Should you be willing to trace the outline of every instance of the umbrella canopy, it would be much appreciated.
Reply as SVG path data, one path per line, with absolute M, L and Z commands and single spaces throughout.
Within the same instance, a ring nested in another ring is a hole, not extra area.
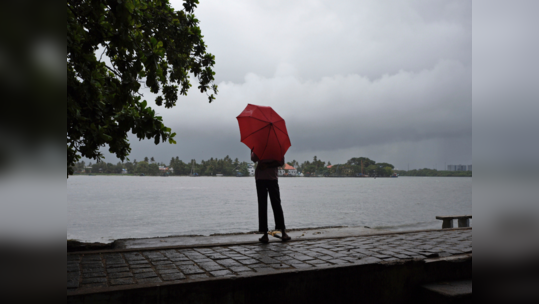
M 284 119 L 279 116 L 271 107 L 248 104 L 244 110 L 237 118 L 239 125 L 241 137 L 241 142 L 248 146 L 252 150 L 253 150 L 260 160 L 267 159 L 282 161 L 291 144 L 287 131 Z

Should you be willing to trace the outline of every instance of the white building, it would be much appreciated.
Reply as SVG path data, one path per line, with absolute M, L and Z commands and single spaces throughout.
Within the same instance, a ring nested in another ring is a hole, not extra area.
M 288 164 L 285 164 L 283 168 L 284 168 L 285 172 L 286 173 L 290 176 L 296 176 L 297 174 L 297 169 L 292 166 Z
M 286 164 L 282 167 L 278 167 L 278 175 L 281 176 L 295 176 L 297 175 L 297 171 L 294 167 L 290 165 L 285 163 Z

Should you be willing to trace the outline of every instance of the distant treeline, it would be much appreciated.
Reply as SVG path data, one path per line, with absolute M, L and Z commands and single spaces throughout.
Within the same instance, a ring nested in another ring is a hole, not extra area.
M 306 161 L 301 164 L 299 164 L 294 160 L 288 163 L 300 171 L 306 176 L 358 176 L 362 174 L 373 176 L 391 176 L 393 173 L 394 165 L 384 162 L 380 163 L 365 157 L 355 157 L 350 159 L 344 164 L 332 164 L 328 161 L 327 163 L 314 156 L 313 162 Z M 362 169 L 362 162 L 363 164 L 363 172 Z
M 116 164 L 101 162 L 86 165 L 84 161 L 76 163 L 73 169 L 76 174 L 87 173 L 93 173 L 120 174 L 126 172 L 129 174 L 140 174 L 157 176 L 158 175 L 189 175 L 193 173 L 197 175 L 213 176 L 217 174 L 222 174 L 225 176 L 234 176 L 238 175 L 249 176 L 248 166 L 248 162 L 240 162 L 237 158 L 233 160 L 228 156 L 222 159 L 212 158 L 208 160 L 202 160 L 199 164 L 194 160 L 188 163 L 184 162 L 177 157 L 173 157 L 168 164 L 156 162 L 153 157 L 149 158 L 145 157 L 143 161 L 138 161 L 135 159 L 131 162 L 119 162 Z M 168 168 L 169 169 L 160 170 L 159 166 Z
M 212 158 L 208 160 L 202 160 L 199 164 L 194 160 L 187 162 L 182 161 L 178 156 L 172 158 L 168 164 L 156 162 L 153 157 L 149 158 L 145 157 L 143 161 L 138 161 L 135 159 L 131 162 L 119 162 L 116 164 L 101 162 L 86 164 L 84 161 L 76 163 L 73 169 L 76 174 L 86 173 L 119 174 L 126 171 L 128 174 L 161 175 L 189 175 L 194 172 L 198 175 L 209 176 L 213 176 L 217 174 L 221 174 L 225 176 L 234 176 L 238 175 L 245 176 L 249 175 L 248 167 L 250 163 L 244 162 L 240 162 L 237 158 L 233 160 L 228 156 L 222 159 Z M 343 164 L 333 164 L 321 160 L 314 156 L 313 161 L 305 161 L 301 164 L 294 160 L 286 162 L 297 170 L 297 174 L 303 173 L 306 176 L 358 176 L 362 173 L 366 175 L 375 176 L 389 176 L 393 174 L 394 165 L 385 162 L 379 163 L 365 157 L 356 157 L 352 158 Z M 174 170 L 159 170 L 160 165 L 162 167 L 172 168 Z
M 174 175 L 190 175 L 194 165 L 194 172 L 199 175 L 209 176 L 213 176 L 217 174 L 223 174 L 223 176 L 235 176 L 239 174 L 242 176 L 249 176 L 248 166 L 248 162 L 240 162 L 236 157 L 233 161 L 228 155 L 224 159 L 212 158 L 208 160 L 202 160 L 199 164 L 194 160 L 188 163 L 183 162 L 179 157 L 172 158 L 169 164 L 174 170 Z
M 433 169 L 423 168 L 425 169 L 416 169 L 407 171 L 403 170 L 395 170 L 395 172 L 401 176 L 431 176 L 454 177 L 472 177 L 472 171 L 440 171 Z

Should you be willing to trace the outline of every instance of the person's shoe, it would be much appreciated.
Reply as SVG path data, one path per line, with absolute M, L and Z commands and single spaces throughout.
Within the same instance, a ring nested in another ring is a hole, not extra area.
M 269 243 L 269 241 L 268 234 L 264 234 L 264 236 L 260 238 L 259 239 L 260 242 L 263 243 Z
M 283 229 L 281 238 L 283 242 L 291 240 L 291 238 Z

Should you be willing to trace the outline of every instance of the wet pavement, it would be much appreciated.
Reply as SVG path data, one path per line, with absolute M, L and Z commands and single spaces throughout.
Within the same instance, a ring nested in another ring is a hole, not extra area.
M 122 239 L 114 241 L 113 246 L 116 249 L 149 248 L 171 246 L 194 246 L 217 245 L 235 243 L 244 243 L 256 241 L 261 236 L 256 233 L 245 233 L 241 234 L 232 234 L 204 236 L 176 236 L 148 238 L 130 239 Z M 369 235 L 383 233 L 387 233 L 389 231 L 373 229 L 365 227 L 328 227 L 326 228 L 311 228 L 287 230 L 287 232 L 294 240 L 315 239 L 333 237 L 338 238 L 350 236 Z M 278 241 L 276 238 L 270 241 Z
M 343 267 L 357 265 L 412 260 L 422 260 L 439 257 L 448 257 L 472 253 L 472 229 L 459 229 L 437 230 L 377 235 L 364 235 L 333 238 L 298 240 L 287 242 L 272 242 L 268 244 L 253 243 L 249 244 L 228 244 L 201 246 L 182 246 L 177 248 L 131 249 L 116 250 L 90 253 L 69 253 L 67 257 L 67 295 L 86 291 L 99 292 L 118 288 L 131 288 L 168 283 L 179 283 L 218 278 L 269 274 L 281 271 L 311 269 L 330 267 Z M 251 239 L 258 236 L 249 235 Z

